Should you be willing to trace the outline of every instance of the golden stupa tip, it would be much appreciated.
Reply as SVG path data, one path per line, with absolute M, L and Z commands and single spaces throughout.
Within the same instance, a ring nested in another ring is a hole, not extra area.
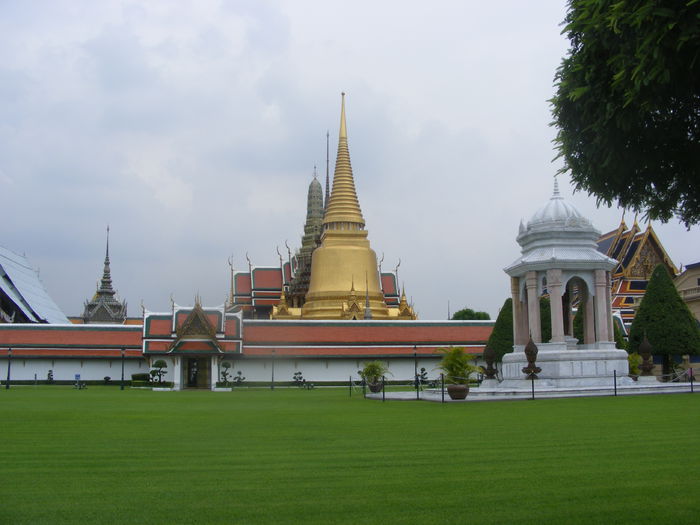
M 341 121 L 340 125 L 339 138 L 347 138 L 346 120 L 345 115 L 345 104 L 344 100 L 345 94 L 343 91 L 341 94 Z

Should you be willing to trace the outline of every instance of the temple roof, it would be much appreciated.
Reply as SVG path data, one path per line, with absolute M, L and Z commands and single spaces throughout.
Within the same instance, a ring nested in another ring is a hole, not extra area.
M 0 288 L 7 296 L 26 317 L 31 322 L 43 322 L 60 324 L 69 323 L 68 319 L 48 294 L 40 280 L 37 273 L 31 266 L 26 257 L 0 246 Z
M 553 194 L 547 203 L 537 211 L 526 225 L 521 222 L 517 241 L 522 249 L 522 255 L 504 270 L 512 277 L 528 271 L 555 267 L 584 269 L 599 268 L 609 270 L 616 266 L 616 261 L 598 251 L 596 242 L 600 233 L 572 204 L 563 199 L 559 192 L 558 184 L 555 178 Z
M 116 293 L 112 285 L 109 252 L 109 227 L 107 227 L 106 253 L 104 262 L 103 275 L 97 290 L 91 300 L 86 302 L 83 317 L 86 322 L 123 322 L 126 317 L 126 303 L 119 301 L 116 297 Z

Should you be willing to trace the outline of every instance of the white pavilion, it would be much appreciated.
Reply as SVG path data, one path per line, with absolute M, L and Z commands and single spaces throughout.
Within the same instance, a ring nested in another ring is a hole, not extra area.
M 576 208 L 561 196 L 555 179 L 553 196 L 526 224 L 521 221 L 517 242 L 521 247 L 521 256 L 504 270 L 510 276 L 513 306 L 514 352 L 503 356 L 503 379 L 498 388 L 523 388 L 528 381 L 522 369 L 528 364 L 524 349 L 530 337 L 538 347 L 537 366 L 543 370 L 538 374 L 539 385 L 550 387 L 579 387 L 609 385 L 615 374 L 622 383 L 630 382 L 627 352 L 615 348 L 610 293 L 611 270 L 617 265 L 617 261 L 599 252 L 596 243 L 600 233 Z M 540 297 L 545 293 L 549 295 L 551 307 L 551 341 L 543 341 L 540 326 Z M 583 309 L 584 339 L 581 345 L 573 335 L 573 316 L 572 305 L 575 301 Z

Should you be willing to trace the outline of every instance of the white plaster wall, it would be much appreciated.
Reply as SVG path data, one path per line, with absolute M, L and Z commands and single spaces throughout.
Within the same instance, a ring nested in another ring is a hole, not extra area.
M 288 359 L 276 358 L 274 364 L 274 376 L 276 382 L 285 382 L 292 381 L 295 372 L 300 371 L 307 382 L 334 381 L 348 381 L 351 375 L 354 380 L 359 380 L 358 372 L 365 362 L 373 359 Z M 239 369 L 247 381 L 264 382 L 271 381 L 272 371 L 271 359 L 244 359 L 228 359 L 232 364 L 231 373 L 234 378 Z M 414 361 L 412 357 L 406 358 L 382 359 L 389 367 L 388 380 L 401 380 L 412 381 L 414 373 Z M 433 379 L 439 376 L 439 370 L 434 370 L 439 360 L 435 358 L 418 358 L 418 372 L 422 366 L 426 369 L 429 378 Z
M 46 380 L 48 371 L 53 370 L 54 380 L 73 381 L 76 374 L 81 374 L 81 380 L 102 380 L 106 376 L 111 377 L 112 381 L 119 381 L 121 377 L 121 362 L 120 358 L 110 359 L 26 359 L 14 357 L 12 361 L 11 380 L 33 380 L 35 373 L 38 380 Z M 295 371 L 300 371 L 305 379 L 310 382 L 333 381 L 347 381 L 351 375 L 354 380 L 359 380 L 358 372 L 365 362 L 374 359 L 288 359 L 276 358 L 274 375 L 276 382 L 292 382 Z M 247 381 L 265 382 L 271 380 L 272 367 L 270 359 L 225 358 L 233 365 L 229 371 L 234 378 L 239 369 Z M 388 380 L 397 381 L 405 380 L 409 382 L 413 380 L 414 370 L 414 358 L 400 358 L 382 359 L 389 367 Z M 130 381 L 132 373 L 146 373 L 151 370 L 145 359 L 127 359 L 125 363 L 124 378 Z M 163 357 L 168 364 L 163 380 L 180 383 L 181 370 L 176 357 Z M 418 358 L 418 371 L 424 367 L 430 380 L 439 377 L 440 371 L 436 368 L 440 358 Z M 7 376 L 7 359 L 3 357 L 0 361 L 0 381 L 4 382 Z M 213 363 L 212 370 L 212 382 L 220 380 Z
M 81 380 L 101 380 L 108 375 L 112 381 L 119 381 L 121 377 L 121 359 L 115 359 L 26 359 L 14 357 L 12 361 L 11 370 L 11 380 L 34 380 L 34 375 L 39 380 L 46 380 L 49 369 L 53 371 L 53 380 L 75 380 L 75 374 L 81 374 Z M 127 359 L 124 364 L 124 370 L 125 380 L 131 380 L 131 373 L 143 373 L 149 370 L 144 360 Z M 7 377 L 7 359 L 3 357 L 0 361 L 0 381 L 5 381 Z

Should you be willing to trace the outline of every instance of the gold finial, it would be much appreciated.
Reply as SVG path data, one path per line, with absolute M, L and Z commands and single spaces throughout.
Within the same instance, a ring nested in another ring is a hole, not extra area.
M 365 225 L 356 192 L 348 145 L 345 109 L 344 92 L 341 104 L 341 117 L 338 146 L 332 190 L 324 218 L 324 230 L 339 229 L 363 230 Z
M 347 139 L 347 132 L 345 112 L 345 94 L 343 91 L 341 94 L 341 120 L 340 125 L 339 138 L 343 138 Z
M 228 299 L 228 303 L 232 306 L 234 303 L 234 277 L 235 273 L 233 261 L 233 254 L 228 259 L 228 263 L 230 267 L 230 294 Z

